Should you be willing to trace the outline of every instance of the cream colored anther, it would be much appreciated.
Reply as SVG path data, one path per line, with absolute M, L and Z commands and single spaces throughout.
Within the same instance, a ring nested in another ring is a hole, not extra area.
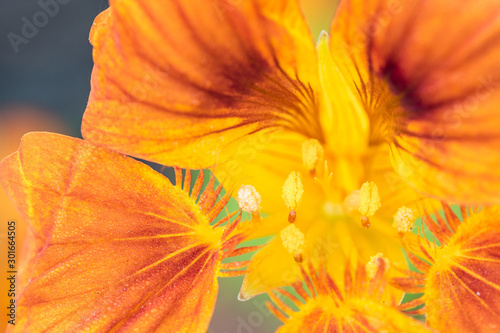
M 237 201 L 240 208 L 242 210 L 249 213 L 254 213 L 259 211 L 261 202 L 261 196 L 253 186 L 249 185 L 242 185 L 238 191 L 237 197 Z
M 405 233 L 411 231 L 412 228 L 415 220 L 415 214 L 413 210 L 404 206 L 403 206 L 399 208 L 397 212 L 394 216 L 394 221 L 392 225 L 395 228 L 401 233 Z
M 236 199 L 241 210 L 248 213 L 251 213 L 252 217 L 252 221 L 256 222 L 260 221 L 260 212 L 261 196 L 253 186 L 249 185 L 242 185 L 238 191 L 238 194 Z

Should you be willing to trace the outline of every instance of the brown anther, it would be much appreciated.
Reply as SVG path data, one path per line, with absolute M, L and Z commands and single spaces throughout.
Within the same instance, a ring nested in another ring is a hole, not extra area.
M 294 260 L 298 263 L 302 263 L 303 261 L 303 257 L 301 253 L 296 254 L 294 256 Z
M 365 229 L 369 229 L 370 225 L 370 221 L 368 217 L 366 216 L 362 216 L 361 219 L 361 224 Z
M 296 219 L 297 213 L 293 210 L 289 212 L 288 218 L 288 222 L 290 223 L 294 223 Z

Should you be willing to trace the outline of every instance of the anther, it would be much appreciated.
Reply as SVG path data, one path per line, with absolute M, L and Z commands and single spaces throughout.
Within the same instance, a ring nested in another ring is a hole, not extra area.
M 251 213 L 259 211 L 260 207 L 261 199 L 260 195 L 253 186 L 249 185 L 242 185 L 238 191 L 237 200 L 239 206 L 242 210 L 246 212 Z
M 304 191 L 302 183 L 302 175 L 298 172 L 295 171 L 290 173 L 283 186 L 283 191 L 282 196 L 284 200 L 286 205 L 290 211 L 288 219 L 289 223 L 294 223 L 296 218 L 296 210 L 302 198 Z
M 305 242 L 305 235 L 297 228 L 295 224 L 290 224 L 280 232 L 282 243 L 285 248 L 288 252 L 294 256 L 294 260 L 300 264 L 303 260 L 303 249 Z
M 323 160 L 324 154 L 323 148 L 319 141 L 315 139 L 309 139 L 302 144 L 302 159 L 304 167 L 310 171 L 312 175 L 316 175 L 316 168 L 319 162 Z
M 373 280 L 375 277 L 380 265 L 380 260 L 383 260 L 384 268 L 384 274 L 388 270 L 390 266 L 390 262 L 388 258 L 384 257 L 382 253 L 377 253 L 376 255 L 371 257 L 370 261 L 366 264 L 365 268 L 368 280 Z
M 359 193 L 359 211 L 362 216 L 361 223 L 364 228 L 369 228 L 370 224 L 369 221 L 369 217 L 373 216 L 377 210 L 381 207 L 381 200 L 379 194 L 377 185 L 373 182 L 365 182 L 362 186 Z
M 260 215 L 259 213 L 261 201 L 261 196 L 253 186 L 249 185 L 242 185 L 238 191 L 237 200 L 239 206 L 241 210 L 252 214 L 252 220 L 260 220 Z
M 378 191 L 377 185 L 373 182 L 365 182 L 361 187 L 361 189 L 352 191 L 344 200 L 342 204 L 343 209 L 347 214 L 351 214 L 355 211 L 359 211 L 362 215 L 361 220 L 361 224 L 364 228 L 368 229 L 370 225 L 369 217 L 373 216 L 377 210 L 381 207 L 381 200 Z
M 415 220 L 415 215 L 413 210 L 404 206 L 403 206 L 399 208 L 397 212 L 394 216 L 394 221 L 392 225 L 393 227 L 397 229 L 399 233 L 405 233 L 411 231 L 412 228 Z
M 377 185 L 373 182 L 365 182 L 362 186 L 360 191 L 359 198 L 359 210 L 362 215 L 369 217 L 374 215 L 377 210 L 381 207 L 381 202 L 379 194 Z

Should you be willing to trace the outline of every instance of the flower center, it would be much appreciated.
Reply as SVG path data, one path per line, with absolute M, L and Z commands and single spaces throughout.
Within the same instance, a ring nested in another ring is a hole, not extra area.
M 434 260 L 435 260 L 432 269 L 438 272 L 442 272 L 447 270 L 455 264 L 456 259 L 460 257 L 461 255 L 460 247 L 456 245 L 446 245 L 441 247 L 437 248 L 436 253 Z
M 369 217 L 373 216 L 381 206 L 381 200 L 378 191 L 377 185 L 373 182 L 366 182 L 362 184 L 361 188 L 357 189 L 357 178 L 351 174 L 357 171 L 343 168 L 344 164 L 342 159 L 338 159 L 335 167 L 335 171 L 351 179 L 346 181 L 338 176 L 334 178 L 341 184 L 331 184 L 335 174 L 330 171 L 328 162 L 325 158 L 324 150 L 320 143 L 314 139 L 309 139 L 302 144 L 302 151 L 303 163 L 304 167 L 310 171 L 310 175 L 321 187 L 327 199 L 323 205 L 322 210 L 325 215 L 331 217 L 342 215 L 347 215 L 356 216 L 360 221 L 363 227 L 368 228 L 370 224 Z M 348 195 L 348 189 L 353 189 Z

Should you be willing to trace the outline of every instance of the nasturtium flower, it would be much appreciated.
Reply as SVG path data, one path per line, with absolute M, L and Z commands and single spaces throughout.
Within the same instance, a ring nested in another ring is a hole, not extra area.
M 326 258 L 327 269 L 335 276 L 340 275 L 345 258 L 357 255 L 363 261 L 381 252 L 396 265 L 404 262 L 399 247 L 402 230 L 410 229 L 408 220 L 392 226 L 394 217 L 402 208 L 413 209 L 422 198 L 420 193 L 450 201 L 469 204 L 488 204 L 500 201 L 500 134 L 498 67 L 500 28 L 497 20 L 500 3 L 492 0 L 455 2 L 444 0 L 349 0 L 341 1 L 329 33 L 322 33 L 316 46 L 295 0 L 252 0 L 230 1 L 181 0 L 161 1 L 111 0 L 109 8 L 95 19 L 90 38 L 94 48 L 95 67 L 92 76 L 92 90 L 82 124 L 82 133 L 87 140 L 139 158 L 188 169 L 211 168 L 217 177 L 229 184 L 254 186 L 261 198 L 261 212 L 270 216 L 255 224 L 254 237 L 267 234 L 276 236 L 252 261 L 242 289 L 242 299 L 300 279 L 299 262 L 307 257 Z M 294 208 L 282 197 L 283 185 L 290 175 L 302 181 L 303 193 Z M 289 228 L 287 216 L 296 224 Z
M 276 331 L 289 333 L 298 332 L 373 332 L 404 332 L 408 333 L 425 332 L 433 332 L 423 324 L 399 311 L 398 302 L 394 300 L 384 301 L 382 296 L 385 290 L 387 280 L 384 275 L 385 263 L 383 259 L 379 258 L 375 262 L 375 275 L 372 280 L 368 278 L 367 270 L 359 263 L 353 272 L 350 265 L 346 265 L 343 288 L 323 269 L 316 269 L 312 267 L 307 271 L 303 269 L 304 283 L 295 283 L 296 296 L 285 289 L 279 289 L 269 294 L 273 303 L 268 302 L 268 309 L 285 324 Z M 294 310 L 282 300 L 287 297 L 299 310 Z
M 410 259 L 420 272 L 410 272 L 408 277 L 392 279 L 393 284 L 408 292 L 423 293 L 422 297 L 415 299 L 404 307 L 411 312 L 426 314 L 427 324 L 441 332 L 498 332 L 500 323 L 500 206 L 494 206 L 480 210 L 462 207 L 459 215 L 448 206 L 444 205 L 444 217 L 437 213 L 434 220 L 428 213 L 423 218 L 424 223 L 433 234 L 439 245 L 421 240 L 419 256 L 409 252 Z M 424 308 L 413 309 L 424 304 Z
M 182 173 L 178 169 L 176 185 L 143 163 L 85 141 L 50 133 L 32 133 L 24 136 L 19 150 L 0 163 L 0 180 L 32 232 L 26 243 L 30 245 L 20 274 L 22 279 L 21 294 L 17 301 L 17 321 L 15 326 L 8 326 L 13 331 L 34 332 L 61 331 L 133 331 L 206 332 L 216 300 L 218 286 L 217 277 L 244 275 L 244 262 L 221 263 L 222 259 L 243 254 L 255 248 L 249 247 L 235 248 L 244 237 L 244 229 L 229 215 L 215 223 L 211 223 L 223 209 L 229 198 L 229 194 L 219 197 L 222 187 L 208 187 L 202 192 L 203 172 L 191 188 L 191 173 L 187 172 L 182 187 Z

